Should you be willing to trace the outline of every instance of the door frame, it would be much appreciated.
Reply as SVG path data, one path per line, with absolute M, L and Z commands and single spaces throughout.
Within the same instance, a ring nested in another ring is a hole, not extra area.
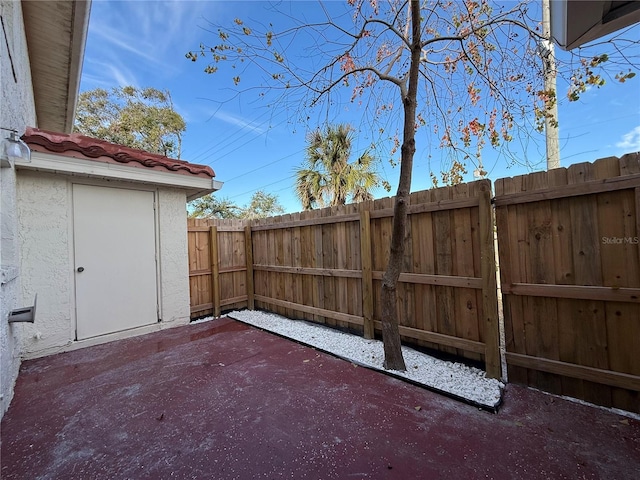
M 163 319 L 162 304 L 161 264 L 160 247 L 159 210 L 159 190 L 157 186 L 133 182 L 114 181 L 88 178 L 80 178 L 74 177 L 67 180 L 67 193 L 69 209 L 68 227 L 70 270 L 70 279 L 71 291 L 70 306 L 71 313 L 69 337 L 75 342 L 80 342 L 90 344 L 96 343 L 95 339 L 103 339 L 111 337 L 127 337 L 126 332 L 137 331 L 143 331 L 147 329 L 154 329 L 158 323 L 162 323 Z M 75 254 L 75 233 L 73 203 L 73 188 L 75 184 L 87 186 L 102 187 L 130 190 L 153 192 L 154 196 L 155 267 L 156 301 L 157 323 L 106 334 L 96 337 L 78 340 L 77 333 L 77 325 L 78 321 L 77 312 Z

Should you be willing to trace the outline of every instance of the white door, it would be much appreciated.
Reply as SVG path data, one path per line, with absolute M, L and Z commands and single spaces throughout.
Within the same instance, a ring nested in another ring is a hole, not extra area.
M 76 337 L 80 340 L 151 324 L 158 322 L 157 294 L 154 192 L 81 185 L 74 184 L 73 189 L 73 208 L 76 300 Z

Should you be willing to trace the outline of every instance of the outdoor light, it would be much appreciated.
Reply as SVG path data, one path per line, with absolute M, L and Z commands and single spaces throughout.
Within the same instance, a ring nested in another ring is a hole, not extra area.
M 0 127 L 0 128 L 9 132 L 9 136 L 3 139 L 0 145 L 0 167 L 5 168 L 12 168 L 16 161 L 26 163 L 31 162 L 31 152 L 27 144 L 18 137 L 17 130 Z

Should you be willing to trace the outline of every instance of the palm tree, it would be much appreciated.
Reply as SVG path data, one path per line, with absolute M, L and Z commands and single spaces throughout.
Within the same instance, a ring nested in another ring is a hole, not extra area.
M 304 209 L 308 210 L 318 207 L 345 205 L 350 196 L 352 202 L 358 202 L 374 199 L 370 191 L 380 184 L 380 179 L 374 168 L 375 159 L 366 151 L 354 163 L 348 163 L 351 152 L 353 130 L 350 125 L 341 124 L 336 126 L 329 125 L 324 133 L 318 129 L 308 134 L 307 139 L 306 158 L 302 166 L 296 170 L 296 194 L 300 200 Z

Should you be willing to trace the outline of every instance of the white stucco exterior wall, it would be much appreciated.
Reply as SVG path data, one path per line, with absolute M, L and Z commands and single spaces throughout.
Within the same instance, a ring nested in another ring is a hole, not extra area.
M 71 229 L 70 188 L 67 178 L 33 172 L 19 171 L 17 186 L 20 250 L 21 248 L 21 296 L 26 305 L 38 294 L 38 303 L 36 313 L 36 322 L 16 325 L 19 329 L 20 351 L 27 355 L 37 351 L 68 345 L 74 338 L 71 323 L 73 308 L 72 248 L 70 235 Z
M 154 189 L 156 197 L 156 229 L 158 261 L 158 298 L 162 322 L 156 324 L 75 342 L 75 303 L 72 198 L 72 186 L 74 182 L 87 183 L 72 176 L 26 170 L 19 170 L 18 175 L 17 190 L 21 256 L 22 284 L 22 297 L 28 304 L 37 292 L 38 300 L 35 324 L 20 324 L 20 350 L 25 358 L 33 358 L 163 329 L 188 323 L 190 319 L 187 240 L 186 229 L 186 194 L 178 189 L 145 187 L 131 183 L 107 182 L 110 187 Z M 88 180 L 97 185 L 107 185 L 103 182 Z
M 161 290 L 161 313 L 163 322 L 182 324 L 190 322 L 189 287 L 189 269 L 187 237 L 187 222 L 186 195 L 183 191 L 172 189 L 164 189 L 159 191 L 158 197 L 159 201 L 159 246 L 161 262 L 160 268 Z
M 16 178 L 14 169 L 2 168 L 0 172 L 0 265 L 2 276 L 0 288 L 0 419 L 8 407 L 13 396 L 13 389 L 20 365 L 20 360 L 16 326 L 7 324 L 8 312 L 23 305 L 18 304 L 20 277 L 16 201 Z M 20 2 L 2 0 L 0 4 L 0 14 L 5 31 L 1 32 L 0 55 L 0 126 L 17 130 L 19 135 L 23 134 L 27 125 L 37 125 L 29 60 L 21 6 Z M 6 138 L 8 132 L 2 131 L 1 138 Z M 5 33 L 7 38 L 8 50 L 4 38 Z

